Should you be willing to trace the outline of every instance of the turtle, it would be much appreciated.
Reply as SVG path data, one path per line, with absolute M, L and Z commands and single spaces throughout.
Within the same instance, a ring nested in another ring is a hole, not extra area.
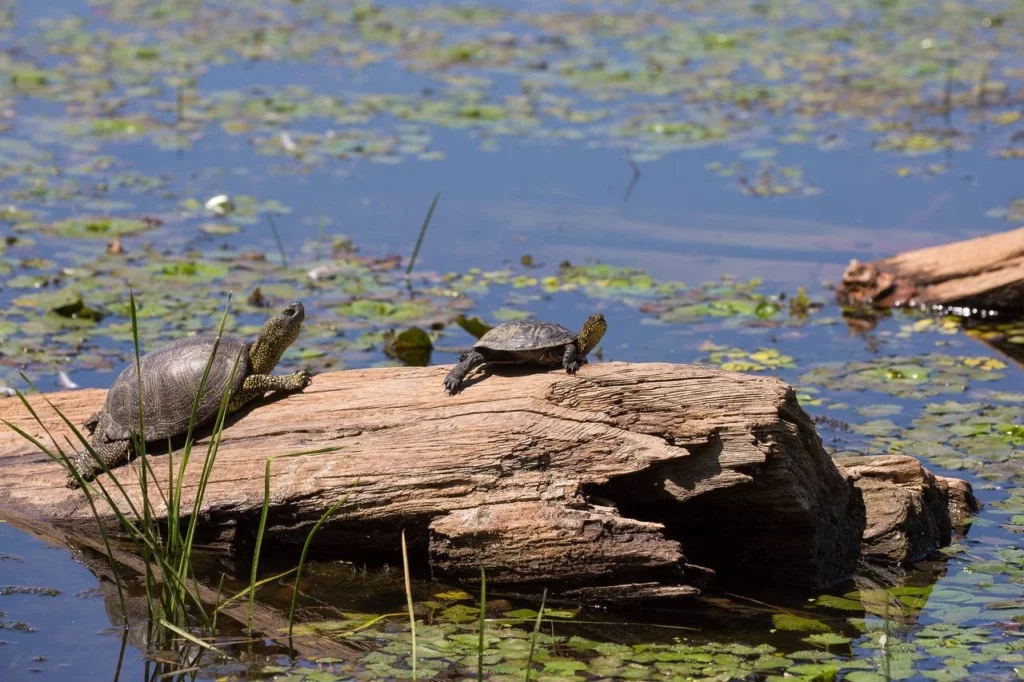
M 589 316 L 577 334 L 558 324 L 536 320 L 520 320 L 501 323 L 488 331 L 475 343 L 471 351 L 460 357 L 460 362 L 451 369 L 444 381 L 444 388 L 453 396 L 460 391 L 466 375 L 474 368 L 484 363 L 516 363 L 563 366 L 568 374 L 574 374 L 586 360 L 586 356 L 598 343 L 607 329 L 607 322 L 602 314 L 596 313 Z
M 226 388 L 231 393 L 226 412 L 232 413 L 269 391 L 298 392 L 311 384 L 311 375 L 304 370 L 285 375 L 271 375 L 281 356 L 297 337 L 304 318 L 304 306 L 296 301 L 266 320 L 254 342 L 236 336 L 221 336 L 214 359 L 210 364 L 217 337 L 211 334 L 181 338 L 142 356 L 139 361 L 143 399 L 144 442 L 163 442 L 187 432 L 198 390 L 208 363 L 210 368 L 196 412 L 194 427 L 201 427 L 215 420 Z M 127 463 L 134 453 L 133 435 L 138 433 L 139 378 L 135 361 L 131 362 L 111 385 L 101 410 L 90 416 L 83 425 L 90 435 L 90 447 L 109 470 Z M 73 456 L 72 464 L 84 481 L 94 480 L 104 467 L 86 450 Z M 79 487 L 75 476 L 69 471 L 68 488 Z

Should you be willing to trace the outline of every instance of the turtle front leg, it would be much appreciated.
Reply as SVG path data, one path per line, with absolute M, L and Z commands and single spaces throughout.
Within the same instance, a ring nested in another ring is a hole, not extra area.
M 476 367 L 484 363 L 485 359 L 483 355 L 477 351 L 471 351 L 463 356 L 460 363 L 456 364 L 447 375 L 444 381 L 444 387 L 450 395 L 456 395 L 461 389 L 466 375 Z
M 246 377 L 240 390 L 231 399 L 228 406 L 228 413 L 233 413 L 252 400 L 259 398 L 269 392 L 299 392 L 311 384 L 311 374 L 303 369 L 288 375 L 253 374 Z
M 579 358 L 578 348 L 574 342 L 566 345 L 564 350 L 562 364 L 568 374 L 575 374 L 581 365 L 582 364 Z
M 91 446 L 97 457 L 110 469 L 126 464 L 130 458 L 130 440 L 108 441 L 94 434 L 90 441 Z M 97 475 L 103 471 L 103 466 L 87 451 L 75 453 L 71 460 L 72 465 L 84 481 L 93 481 Z M 74 489 L 79 487 L 78 482 L 69 471 L 66 487 Z

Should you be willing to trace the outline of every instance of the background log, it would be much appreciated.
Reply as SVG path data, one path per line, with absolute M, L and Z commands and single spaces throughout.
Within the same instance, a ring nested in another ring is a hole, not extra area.
M 320 555 L 364 562 L 378 553 L 393 562 L 403 528 L 410 541 L 414 570 L 474 581 L 483 562 L 491 582 L 555 587 L 577 596 L 615 594 L 612 586 L 629 585 L 634 594 L 686 594 L 685 584 L 704 581 L 706 571 L 687 569 L 692 564 L 710 567 L 722 581 L 816 589 L 850 578 L 857 563 L 866 514 L 860 493 L 833 463 L 790 387 L 778 380 L 686 365 L 605 363 L 585 366 L 578 375 L 510 368 L 470 381 L 463 393 L 451 398 L 441 390 L 446 367 L 370 369 L 321 374 L 306 391 L 234 416 L 225 433 L 201 510 L 203 541 L 226 543 L 246 553 L 261 514 L 264 462 L 273 456 L 270 518 L 263 551 L 298 551 L 308 529 L 330 505 L 350 495 L 336 516 L 321 528 L 313 549 Z M 0 509 L 87 531 L 96 528 L 82 492 L 64 489 L 65 472 L 13 431 L 0 430 Z M 76 424 L 102 404 L 103 390 L 82 390 L 46 396 Z M 41 439 L 46 437 L 17 398 L 0 399 L 0 416 Z M 66 431 L 40 395 L 30 400 L 59 443 Z M 197 447 L 186 473 L 184 495 L 190 507 L 204 447 Z M 136 505 L 138 462 L 116 471 Z M 166 486 L 166 455 L 152 459 L 158 482 Z M 339 445 L 336 452 L 281 458 L 285 454 Z M 106 510 L 103 522 L 115 524 Z
M 852 260 L 837 291 L 838 298 L 845 304 L 882 307 L 917 305 L 963 306 L 1002 310 L 1021 310 L 1024 300 L 1024 226 L 1015 230 L 903 253 L 885 259 L 864 263 Z

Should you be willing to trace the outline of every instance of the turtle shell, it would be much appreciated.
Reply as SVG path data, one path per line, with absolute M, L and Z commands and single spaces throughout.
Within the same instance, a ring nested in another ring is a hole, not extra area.
M 575 334 L 563 326 L 548 322 L 529 320 L 503 322 L 488 331 L 474 344 L 474 348 L 497 351 L 510 352 L 530 351 L 548 349 L 566 345 L 576 340 Z
M 145 438 L 147 442 L 181 435 L 187 431 L 194 401 L 215 342 L 215 336 L 198 336 L 179 339 L 140 358 L 142 381 Z M 250 342 L 236 337 L 222 337 L 199 402 L 196 418 L 197 427 L 215 418 L 237 356 L 238 364 L 231 386 L 232 395 L 239 390 L 250 372 L 249 353 Z M 121 373 L 108 391 L 98 427 L 109 441 L 127 440 L 138 427 L 138 382 L 135 362 L 131 362 Z

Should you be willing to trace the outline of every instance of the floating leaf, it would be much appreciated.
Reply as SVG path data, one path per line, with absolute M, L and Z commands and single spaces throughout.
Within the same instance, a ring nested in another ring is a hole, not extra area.
M 105 217 L 93 217 L 89 218 L 71 218 L 54 223 L 46 229 L 63 237 L 72 238 L 101 239 L 107 240 L 117 236 L 136 234 L 151 228 L 154 223 L 150 221 Z
M 831 646 L 848 644 L 852 641 L 851 638 L 830 632 L 824 633 L 813 634 L 803 638 L 803 641 L 813 644 L 827 647 Z
M 394 336 L 386 342 L 384 352 L 390 356 L 398 358 L 408 365 L 413 366 L 425 366 L 429 364 L 433 347 L 432 341 L 427 333 L 418 327 L 412 327 Z
M 478 339 L 492 328 L 477 317 L 468 317 L 461 315 L 456 318 L 456 323 L 472 336 Z
M 792 631 L 807 632 L 831 632 L 831 628 L 822 621 L 791 614 L 773 614 L 772 619 L 773 625 L 776 629 Z

